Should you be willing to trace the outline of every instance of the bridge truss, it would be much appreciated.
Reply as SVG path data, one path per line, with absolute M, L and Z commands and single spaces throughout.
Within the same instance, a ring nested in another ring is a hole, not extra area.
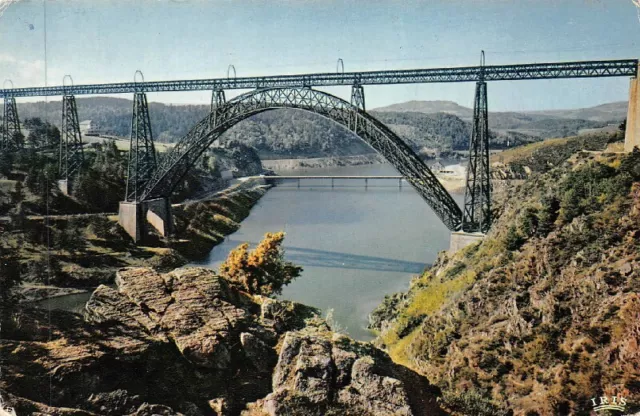
M 476 86 L 472 132 L 469 149 L 469 155 L 465 188 L 465 195 L 463 221 L 463 231 L 470 232 L 480 232 L 485 233 L 489 230 L 491 223 L 491 188 L 489 157 L 489 138 L 487 92 L 487 82 L 479 81 Z
M 455 82 L 478 82 L 482 79 L 487 81 L 606 77 L 637 76 L 638 59 L 585 61 L 525 64 L 422 69 L 356 72 L 320 73 L 250 77 L 234 77 L 192 80 L 159 81 L 155 82 L 135 82 L 65 86 L 0 89 L 0 95 L 17 97 L 38 96 L 58 96 L 65 95 L 135 93 L 136 91 L 157 92 L 238 89 L 310 87 L 426 83 Z
M 235 98 L 219 106 L 200 122 L 165 156 L 142 192 L 138 197 L 138 202 L 155 198 L 169 197 L 182 178 L 205 150 L 226 131 L 234 125 L 251 116 L 266 111 L 281 108 L 291 108 L 309 111 L 323 116 L 349 129 L 386 158 L 406 179 L 417 191 L 449 229 L 454 230 L 460 229 L 462 221 L 462 213 L 457 204 L 426 165 L 399 137 L 383 124 L 360 108 L 330 94 L 308 88 L 274 88 L 255 90 Z M 356 98 L 360 92 L 354 92 Z
M 0 148 L 7 150 L 12 150 L 19 149 L 24 147 L 24 137 L 22 136 L 19 119 L 15 98 L 11 97 L 5 97 L 4 102 L 3 120 L 2 129 L 2 135 L 0 143 Z
M 141 192 L 153 174 L 156 169 L 156 156 L 148 108 L 147 96 L 144 92 L 139 91 L 134 94 L 133 106 L 132 125 L 130 139 L 129 156 L 127 180 L 125 196 L 125 201 L 137 201 Z
M 480 66 L 467 67 L 355 72 L 339 72 L 237 78 L 228 74 L 226 78 L 151 82 L 139 81 L 120 83 L 81 85 L 63 85 L 47 87 L 1 89 L 0 93 L 4 98 L 4 116 L 0 148 L 10 151 L 24 147 L 15 97 L 63 95 L 63 114 L 60 168 L 62 177 L 67 178 L 79 172 L 83 156 L 74 95 L 134 93 L 134 100 L 126 194 L 125 201 L 138 202 L 157 197 L 168 197 L 179 181 L 203 151 L 225 131 L 238 122 L 257 113 L 277 108 L 297 108 L 318 113 L 341 124 L 359 136 L 380 153 L 402 173 L 450 229 L 471 232 L 487 232 L 491 224 L 491 185 L 489 175 L 489 161 L 487 93 L 487 81 L 638 76 L 638 59 L 484 66 L 484 53 Z M 364 85 L 435 83 L 441 82 L 476 82 L 476 94 L 465 197 L 464 214 L 417 155 L 389 129 L 366 112 Z M 211 114 L 188 133 L 168 155 L 161 165 L 157 165 L 146 96 L 146 92 L 212 90 Z M 350 104 L 336 97 L 311 89 L 316 86 L 352 86 Z M 249 89 L 253 91 L 226 102 L 225 89 Z
M 74 95 L 64 95 L 62 103 L 62 115 L 59 162 L 59 175 L 61 180 L 68 180 L 78 175 L 84 161 L 83 145 L 79 125 L 76 102 Z

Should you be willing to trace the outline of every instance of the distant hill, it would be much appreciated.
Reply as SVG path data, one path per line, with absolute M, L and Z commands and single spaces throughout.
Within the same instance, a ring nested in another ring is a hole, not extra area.
M 390 128 L 397 134 L 408 142 L 415 150 L 428 154 L 437 151 L 452 151 L 468 150 L 469 140 L 471 133 L 471 123 L 462 119 L 456 115 L 444 113 L 427 114 L 418 112 L 388 112 L 372 111 L 371 113 Z M 505 148 L 524 144 L 539 141 L 539 137 L 509 131 L 501 132 L 490 129 L 490 142 L 493 148 Z
M 382 112 L 416 112 L 430 114 L 441 113 L 452 114 L 461 118 L 470 120 L 473 115 L 473 110 L 469 108 L 460 105 L 452 101 L 443 101 L 439 100 L 433 101 L 420 101 L 414 100 L 406 102 L 394 104 L 384 107 L 374 109 L 371 111 Z
M 107 97 L 80 97 L 76 99 L 79 117 L 80 121 L 91 120 L 93 128 L 119 136 L 129 136 L 131 123 L 132 103 L 130 99 Z M 172 142 L 183 136 L 199 121 L 207 114 L 209 107 L 205 105 L 176 105 L 152 102 L 148 104 L 154 138 L 162 142 Z M 50 122 L 60 125 L 61 119 L 61 101 L 51 101 L 46 104 L 43 102 L 18 104 L 20 117 L 22 120 L 32 117 L 48 118 Z
M 502 134 L 517 133 L 538 137 L 542 139 L 554 137 L 564 137 L 581 133 L 582 131 L 606 128 L 610 124 L 617 124 L 626 118 L 627 110 L 627 102 L 615 102 L 587 108 L 562 110 L 552 110 L 517 112 L 489 112 L 489 127 Z M 399 113 L 414 112 L 429 114 L 445 113 L 455 115 L 466 121 L 470 122 L 473 116 L 473 110 L 450 101 L 409 101 L 371 110 L 375 112 L 395 112 Z
M 594 121 L 600 121 L 621 120 L 626 117 L 628 104 L 624 101 L 608 103 L 592 107 L 578 109 L 529 111 L 515 112 L 490 112 L 490 116 L 505 118 L 521 119 L 523 121 L 535 119 L 555 118 L 572 119 L 578 119 Z M 473 109 L 463 106 L 451 101 L 442 101 L 438 100 L 430 101 L 416 101 L 414 100 L 373 109 L 372 111 L 387 112 L 418 112 L 430 114 L 439 113 L 444 113 L 453 114 L 465 120 L 470 120 L 473 115 Z
M 353 155 L 373 152 L 370 148 L 344 128 L 320 116 L 299 110 L 284 109 L 259 114 L 233 127 L 223 136 L 223 140 L 237 140 L 256 148 L 263 158 L 317 157 L 331 155 Z M 427 154 L 432 154 L 439 151 L 467 150 L 471 128 L 472 110 L 451 101 L 409 101 L 370 111 L 411 145 L 414 150 Z M 490 112 L 491 146 L 497 148 L 511 147 L 552 137 L 564 137 L 582 132 L 601 129 L 612 123 L 618 123 L 626 116 L 626 103 L 611 103 L 595 107 L 575 110 L 556 110 L 532 112 Z M 76 99 L 80 120 L 91 120 L 92 127 L 104 133 L 125 137 L 129 136 L 131 119 L 132 103 L 130 99 L 107 97 L 81 97 Z M 175 142 L 188 133 L 191 128 L 206 115 L 209 107 L 205 105 L 175 105 L 151 102 L 149 106 L 153 135 L 157 142 Z M 36 117 L 46 118 L 59 126 L 61 117 L 61 101 L 19 104 L 20 119 Z
M 552 117 L 578 119 L 582 119 L 594 121 L 598 121 L 621 120 L 626 118 L 628 105 L 627 101 L 622 101 L 620 102 L 616 102 L 604 104 L 593 107 L 577 109 L 541 111 L 530 112 L 529 114 L 540 115 L 544 115 Z

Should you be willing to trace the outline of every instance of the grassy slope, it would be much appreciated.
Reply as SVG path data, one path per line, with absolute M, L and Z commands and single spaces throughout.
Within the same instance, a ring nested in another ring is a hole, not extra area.
M 482 243 L 468 248 L 452 256 L 442 255 L 434 267 L 414 280 L 405 300 L 394 309 L 395 319 L 383 327 L 379 342 L 385 344 L 394 359 L 426 375 L 443 389 L 451 408 L 463 414 L 503 414 L 508 408 L 527 415 L 587 414 L 591 397 L 601 394 L 621 394 L 640 404 L 640 370 L 633 362 L 640 362 L 640 295 L 640 156 L 602 155 L 586 152 L 557 167 L 557 154 L 572 150 L 574 143 L 564 140 L 545 145 L 554 149 L 548 153 L 554 161 L 538 160 L 536 167 L 544 166 L 545 174 L 535 174 L 508 199 L 492 231 Z M 522 152 L 527 159 L 512 158 L 523 165 L 534 153 L 529 149 Z

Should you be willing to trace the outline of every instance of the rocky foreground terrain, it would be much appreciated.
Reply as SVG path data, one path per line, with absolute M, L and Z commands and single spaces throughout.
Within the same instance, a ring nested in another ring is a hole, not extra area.
M 230 286 L 226 280 L 203 268 L 179 269 L 161 275 L 149 268 L 129 268 L 118 271 L 115 287 L 99 286 L 86 306 L 85 316 L 54 310 L 49 318 L 43 310 L 24 310 L 2 326 L 0 396 L 21 415 L 250 415 L 444 415 L 437 403 L 438 392 L 424 377 L 392 362 L 385 353 L 368 344 L 357 342 L 333 331 L 314 309 L 296 303 L 249 295 Z

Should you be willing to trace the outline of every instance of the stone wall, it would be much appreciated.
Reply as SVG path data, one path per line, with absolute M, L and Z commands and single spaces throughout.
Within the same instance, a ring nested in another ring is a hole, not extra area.
M 640 148 L 640 77 L 631 78 L 629 90 L 629 100 L 625 139 L 625 152 L 631 152 L 635 146 Z

